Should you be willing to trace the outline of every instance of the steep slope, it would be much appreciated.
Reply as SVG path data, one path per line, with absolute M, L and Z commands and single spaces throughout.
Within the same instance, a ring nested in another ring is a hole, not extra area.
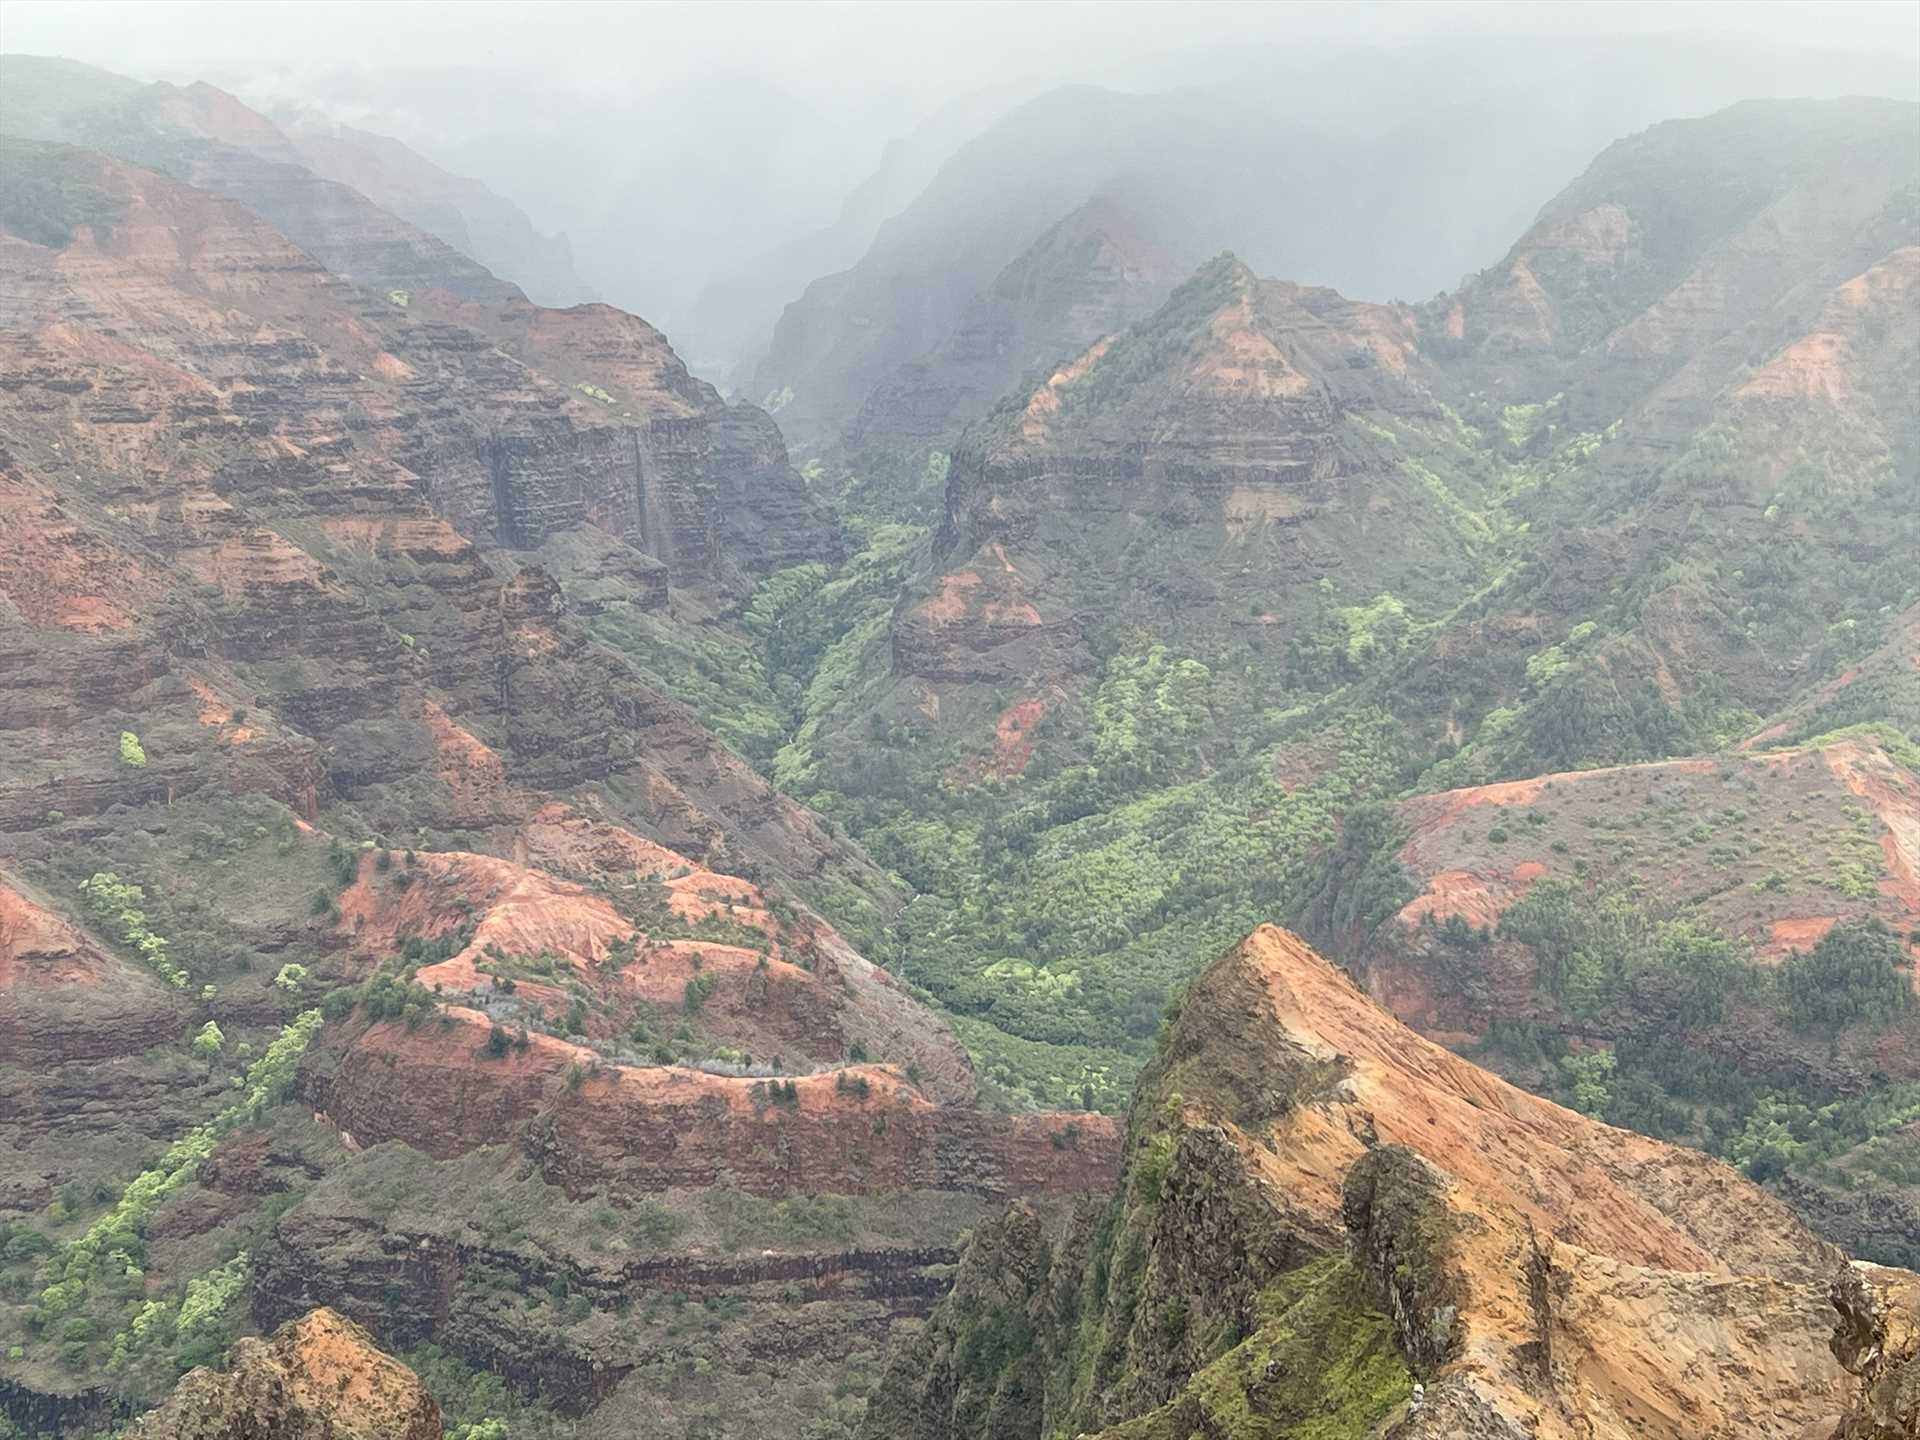
M 374 254 L 356 229 L 374 231 L 393 222 L 373 219 L 355 195 L 423 234 L 415 241 L 387 231 L 387 243 L 430 250 L 429 236 L 530 293 L 538 303 L 565 306 L 594 298 L 574 273 L 565 237 L 541 235 L 517 207 L 476 180 L 450 173 L 390 137 L 331 123 L 314 111 L 295 108 L 266 116 L 212 85 L 147 85 L 76 63 L 42 57 L 0 56 L 7 98 L 0 102 L 0 131 L 25 137 L 91 146 L 217 191 L 260 211 L 333 269 L 375 285 L 406 288 L 435 282 L 421 260 L 407 262 Z M 446 287 L 465 294 L 485 283 L 455 262 L 447 262 Z M 389 267 L 414 263 L 420 279 Z M 294 203 L 304 189 L 311 211 Z M 306 179 L 287 173 L 290 167 L 312 172 Z
M 438 1440 L 443 1433 L 439 1408 L 414 1373 L 378 1350 L 364 1330 L 323 1307 L 283 1326 L 268 1340 L 244 1339 L 235 1344 L 220 1372 L 202 1368 L 189 1374 L 166 1404 L 137 1422 L 128 1433 L 139 1440 Z
M 1296 126 L 1275 127 L 1246 105 L 1199 94 L 1143 97 L 1075 86 L 1024 103 L 955 153 L 912 204 L 888 221 L 856 266 L 814 281 L 783 313 L 748 394 L 774 406 L 789 441 L 801 453 L 813 453 L 837 438 L 878 384 L 948 341 L 978 293 L 1048 230 L 1097 194 L 1125 196 L 1188 253 L 1208 253 L 1246 227 L 1221 221 L 1239 205 L 1263 203 L 1280 194 L 1304 200 L 1323 162 Z M 1227 165 L 1261 175 L 1261 184 L 1230 187 L 1213 183 Z M 1165 220 L 1177 214 L 1187 222 L 1177 233 Z
M 867 1434 L 909 1437 L 1078 1433 L 1119 1438 L 1208 1435 L 1710 1437 L 1827 1434 L 1852 1384 L 1826 1343 L 1834 1326 L 1827 1288 L 1843 1262 L 1770 1198 L 1715 1161 L 1617 1131 L 1528 1096 L 1402 1028 L 1291 934 L 1266 926 L 1209 968 L 1188 991 L 1133 1102 L 1122 1191 L 1099 1221 L 1054 1246 L 1018 1212 L 976 1245 L 951 1298 L 926 1332 L 900 1351 L 869 1412 Z
M 942 448 L 1012 388 L 1040 368 L 1083 353 L 1091 344 L 1121 331 L 1154 309 L 1191 270 L 1194 257 L 1179 258 L 1154 241 L 1152 224 L 1131 212 L 1125 203 L 1098 195 L 1049 229 L 967 305 L 952 335 L 928 355 L 904 365 L 884 379 L 862 405 L 844 440 L 850 450 Z
M 1920 1202 L 1910 1171 L 1917 1046 L 1912 934 L 1920 929 L 1914 747 L 1890 727 L 1866 727 L 1799 747 L 1569 772 L 1414 797 L 1347 820 L 1346 833 L 1317 876 L 1305 919 L 1401 1020 L 1528 1085 L 1611 1121 L 1676 1141 L 1706 1145 L 1760 1179 L 1779 1180 L 1783 1194 L 1821 1231 L 1867 1258 L 1905 1264 L 1920 1259 Z
M 1431 314 L 1463 353 L 1487 364 L 1491 381 L 1540 400 L 1570 380 L 1564 361 L 1585 359 L 1572 398 L 1597 410 L 1581 418 L 1606 424 L 1688 365 L 1706 368 L 1710 383 L 1759 337 L 1822 303 L 1825 293 L 1911 240 L 1910 189 L 1916 141 L 1911 103 L 1861 99 L 1837 101 L 1751 101 L 1701 119 L 1669 121 L 1611 145 L 1549 204 L 1503 260 L 1433 305 Z M 1737 331 L 1749 342 L 1719 349 Z
M 520 287 L 538 305 L 563 307 L 598 299 L 576 273 L 566 236 L 542 234 L 520 208 L 475 179 L 450 173 L 391 137 L 327 120 L 313 111 L 302 111 L 275 117 L 305 166 L 324 178 L 350 187 L 395 216 L 439 239 Z
M 960 1230 L 1008 1195 L 1062 1198 L 1110 1182 L 1117 1135 L 1105 1117 L 998 1115 L 977 1108 L 970 1061 L 947 1027 L 809 908 L 827 902 L 876 918 L 898 903 L 889 878 L 581 627 L 597 608 L 723 610 L 782 558 L 830 559 L 834 540 L 761 413 L 721 403 L 646 322 L 599 305 L 559 311 L 354 288 L 239 205 L 88 150 L 6 141 L 0 472 L 10 525 L 0 543 L 0 823 L 8 859 L 0 922 L 0 1085 L 21 1158 L 0 1201 L 0 1405 L 31 1430 L 87 1434 L 216 1356 L 235 1333 L 335 1303 L 393 1346 L 445 1346 L 438 1363 L 497 1368 L 541 1412 L 674 1401 L 649 1433 L 701 1434 L 714 1403 L 792 1431 L 842 1404 L 829 1385 L 764 1395 L 752 1383 L 769 1346 L 823 1377 L 932 1305 Z M 690 1346 L 663 1330 L 610 1345 L 620 1314 L 678 1281 L 727 1321 L 691 1346 L 701 1368 L 659 1384 Z M 510 1267 L 561 1297 L 538 1324 L 479 1322 Z M 436 1205 L 418 1220 L 363 1201 L 398 1174 Z M 438 1306 L 396 1307 L 389 1293 L 430 1260 Z M 510 1204 L 531 1218 L 443 1251 L 416 1242 L 491 1228 Z M 599 1269 L 611 1238 L 631 1264 Z
M 1524 452 L 1572 428 L 1606 432 L 1577 485 L 1546 486 L 1524 507 L 1539 546 L 1498 590 L 1462 612 L 1397 689 L 1467 745 L 1449 783 L 1672 754 L 1734 741 L 1889 640 L 1894 617 L 1914 602 L 1905 558 L 1920 541 L 1911 495 L 1920 452 L 1919 373 L 1911 327 L 1920 131 L 1912 106 L 1863 101 L 1740 106 L 1704 120 L 1667 124 L 1613 147 L 1556 203 L 1505 263 L 1426 312 L 1425 344 L 1493 398 L 1480 423 L 1503 426 Z
M 1329 292 L 1257 280 L 1237 260 L 1222 256 L 1185 283 L 1161 309 L 1115 340 L 1103 339 L 1024 396 L 1015 395 L 963 439 L 951 470 L 931 596 L 898 620 L 892 641 L 895 673 L 932 682 L 1017 679 L 1044 684 L 1058 673 L 1090 668 L 1086 639 L 1094 625 L 1164 622 L 1175 617 L 1213 643 L 1248 620 L 1285 624 L 1291 607 L 1273 583 L 1300 595 L 1336 571 L 1354 601 L 1396 587 L 1399 576 L 1354 573 L 1382 550 L 1370 528 L 1389 525 L 1432 544 L 1436 556 L 1382 556 L 1390 565 L 1444 572 L 1450 557 L 1464 576 L 1473 543 L 1398 453 L 1392 425 L 1414 431 L 1414 444 L 1440 448 L 1439 410 L 1427 395 L 1406 312 L 1352 304 Z M 1275 617 L 1250 604 L 1270 597 Z

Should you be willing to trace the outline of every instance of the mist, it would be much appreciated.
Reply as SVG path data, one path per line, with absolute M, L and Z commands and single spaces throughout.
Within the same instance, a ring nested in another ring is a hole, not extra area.
M 525 215 L 551 263 L 510 276 L 546 304 L 603 298 L 662 325 L 694 368 L 731 388 L 749 387 L 782 313 L 816 281 L 851 269 L 970 145 L 988 168 L 1039 146 L 1075 178 L 1022 212 L 1023 227 L 1060 216 L 1091 192 L 1124 184 L 1148 207 L 1178 204 L 1197 218 L 1176 236 L 1184 249 L 1241 251 L 1256 266 L 1372 299 L 1420 298 L 1499 258 L 1503 244 L 1609 141 L 1653 123 L 1760 96 L 1920 94 L 1920 5 L 1343 5 L 703 5 L 53 4 L 15 2 L 0 17 L 4 50 L 75 58 L 137 79 L 211 83 L 310 136 L 339 125 L 396 139 L 447 171 L 479 181 Z M 1191 94 L 1192 134 L 1210 137 L 1197 158 L 1156 132 L 1153 153 L 1123 154 L 1104 136 L 1022 134 L 1021 107 L 1068 85 L 1145 98 Z M 983 239 L 966 283 L 982 283 L 1033 234 Z M 1310 244 L 1297 219 L 1309 207 L 1323 217 Z

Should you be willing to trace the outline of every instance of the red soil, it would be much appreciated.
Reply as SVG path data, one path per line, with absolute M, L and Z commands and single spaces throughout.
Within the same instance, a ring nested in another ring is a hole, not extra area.
M 1002 1116 L 936 1106 L 888 1067 L 861 1066 L 793 1078 L 798 1103 L 775 1103 L 762 1082 L 671 1067 L 596 1069 L 593 1052 L 546 1036 L 532 1035 L 525 1053 L 487 1054 L 488 1019 L 476 1011 L 453 1009 L 446 1027 L 431 1021 L 412 1032 L 392 1023 L 372 1027 L 343 1055 L 333 1079 L 327 1113 L 362 1146 L 396 1138 L 441 1158 L 503 1140 L 538 1116 L 525 1141 L 545 1175 L 575 1194 L 611 1187 L 630 1192 L 725 1185 L 771 1196 L 794 1190 L 852 1194 L 905 1186 L 966 1191 L 993 1196 L 1071 1194 L 1110 1187 L 1118 1159 L 1118 1125 L 1107 1116 L 1061 1114 Z

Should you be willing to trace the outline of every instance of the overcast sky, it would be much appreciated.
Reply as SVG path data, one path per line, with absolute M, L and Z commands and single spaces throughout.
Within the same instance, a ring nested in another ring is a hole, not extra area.
M 490 64 L 563 76 L 575 87 L 671 88 L 716 72 L 750 73 L 808 97 L 858 88 L 894 99 L 907 112 L 1010 78 L 1093 71 L 1172 47 L 1319 37 L 1392 44 L 1447 33 L 1494 31 L 1620 33 L 1682 29 L 1743 31 L 1826 47 L 1911 53 L 1920 66 L 1920 0 L 1783 0 L 1754 4 L 1678 0 L 1608 3 L 1250 3 L 1246 0 L 1136 0 L 1132 3 L 759 3 L 597 3 L 593 0 L 464 4 L 435 0 L 289 0 L 244 4 L 229 0 L 6 0 L 0 7 L 0 48 L 73 57 L 152 76 L 202 61 L 428 66 Z

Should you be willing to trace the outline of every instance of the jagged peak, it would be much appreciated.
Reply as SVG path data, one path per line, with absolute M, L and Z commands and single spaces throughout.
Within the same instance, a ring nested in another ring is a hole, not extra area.
M 1207 431 L 1226 443 L 1255 442 L 1276 433 L 1323 429 L 1331 422 L 1336 401 L 1375 400 L 1398 404 L 1381 386 L 1397 386 L 1416 358 L 1410 311 L 1348 300 L 1331 290 L 1260 278 L 1229 250 L 1202 264 L 1155 312 L 1007 396 L 973 435 L 974 440 L 1028 447 L 1075 441 L 1110 447 L 1136 445 L 1144 434 L 1161 432 L 1160 418 L 1177 422 L 1172 428 L 1189 437 Z M 1397 387 L 1411 398 L 1418 387 Z

